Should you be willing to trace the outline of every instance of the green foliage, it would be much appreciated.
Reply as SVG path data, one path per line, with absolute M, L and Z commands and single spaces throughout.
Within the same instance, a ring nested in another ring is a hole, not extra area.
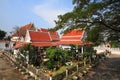
M 78 49 L 78 45 L 69 45 L 71 46 L 71 50 L 69 52 L 69 56 L 71 56 L 72 60 L 75 59 L 76 53 L 77 53 L 76 50 Z
M 96 53 L 96 49 L 95 51 L 92 45 L 91 46 L 87 46 L 85 47 L 85 51 L 90 52 L 88 53 L 95 54 Z
M 92 55 L 96 54 L 96 50 L 93 49 L 93 46 L 87 46 L 86 45 L 85 50 L 83 54 L 83 57 L 90 58 L 88 57 L 92 57 Z
M 68 52 L 66 49 L 65 51 L 59 48 L 58 48 L 51 47 L 47 48 L 46 52 L 49 59 L 48 65 L 47 63 L 49 69 L 51 69 L 55 67 L 55 66 L 59 66 L 60 64 L 64 64 L 69 57 Z
M 25 56 L 29 56 L 29 63 L 34 65 L 35 63 L 36 58 L 35 49 L 31 44 L 28 44 L 24 45 L 21 49 L 20 47 L 20 52 Z
M 56 25 L 52 30 L 56 30 L 63 29 L 62 32 L 67 32 L 74 29 L 81 28 L 86 30 L 87 29 L 89 37 L 88 40 L 95 42 L 98 40 L 96 39 L 100 39 L 99 41 L 103 40 L 99 38 L 107 37 L 109 41 L 113 41 L 113 39 L 117 40 L 119 43 L 120 39 L 119 41 L 120 36 L 119 38 L 120 32 L 120 26 L 119 28 L 120 24 L 119 22 L 120 20 L 120 1 L 118 0 L 99 0 L 101 1 L 97 0 L 73 0 L 73 3 L 75 7 L 74 7 L 73 11 L 66 13 L 63 15 L 59 15 L 58 17 L 58 21 L 55 21 Z M 94 29 L 95 27 L 98 28 L 97 30 L 100 29 L 99 32 L 95 31 L 96 29 Z M 116 37 L 114 38 L 113 38 L 109 35 L 113 35 Z M 90 32 L 90 36 L 89 34 Z M 98 34 L 99 33 L 101 34 Z
M 83 57 L 89 57 L 90 55 L 90 53 L 86 52 L 84 52 L 83 55 Z
M 120 42 L 117 42 L 114 41 L 110 42 L 111 47 L 116 48 L 116 47 L 120 48 Z
M 98 41 L 100 33 L 100 29 L 96 27 L 92 28 L 88 34 L 87 39 L 87 41 L 96 42 Z
M 53 69 L 55 66 L 56 65 L 54 60 L 50 60 L 47 64 L 47 68 L 49 69 Z
M 6 32 L 0 29 L 0 40 L 1 40 L 5 37 L 6 33 Z

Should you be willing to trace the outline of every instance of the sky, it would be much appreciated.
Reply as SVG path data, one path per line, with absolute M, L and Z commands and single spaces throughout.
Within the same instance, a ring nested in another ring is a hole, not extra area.
M 13 30 L 13 27 L 20 26 L 18 27 L 23 26 L 30 23 L 34 23 L 35 27 L 40 28 L 51 28 L 55 26 L 54 20 L 57 20 L 57 15 L 61 15 L 67 12 L 68 12 L 72 11 L 73 7 L 72 2 L 72 0 L 0 0 L 0 29 L 4 30 L 5 31 L 9 32 Z

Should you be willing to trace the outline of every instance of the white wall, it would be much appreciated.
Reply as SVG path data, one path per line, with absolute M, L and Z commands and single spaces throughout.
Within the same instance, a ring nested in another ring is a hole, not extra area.
M 9 42 L 9 46 L 6 48 L 5 46 L 6 42 L 4 41 L 5 42 L 0 42 L 0 50 L 6 50 L 4 49 L 9 50 L 14 49 L 12 48 L 14 43 L 15 42 Z
M 60 46 L 63 50 L 67 49 L 71 49 L 71 46 L 64 45 L 60 45 Z
M 30 39 L 31 41 L 30 35 L 28 29 L 25 37 L 25 42 L 31 42 Z
M 6 49 L 5 48 L 5 42 L 0 42 L 0 50 Z

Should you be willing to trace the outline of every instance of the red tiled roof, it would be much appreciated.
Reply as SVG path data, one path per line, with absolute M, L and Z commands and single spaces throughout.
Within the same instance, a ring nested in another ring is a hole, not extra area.
M 84 32 L 84 30 L 79 30 L 75 29 L 63 35 L 64 36 L 81 36 Z
M 34 24 L 32 23 L 28 24 L 24 26 L 23 26 L 19 29 L 18 33 L 16 33 L 12 36 L 21 36 L 25 37 L 27 29 L 28 30 L 35 30 Z
M 48 29 L 42 28 L 39 30 L 42 32 L 49 32 Z
M 48 42 L 35 42 L 31 43 L 33 46 L 40 47 L 45 47 L 52 46 L 56 46 L 57 44 L 56 43 Z
M 44 32 L 50 33 L 49 34 L 52 41 L 56 41 L 60 40 L 59 37 L 58 33 L 56 32 L 49 31 L 48 29 L 47 29 L 42 28 L 37 31 Z
M 82 38 L 84 33 L 84 30 L 73 30 L 67 33 L 62 36 L 61 41 L 81 41 Z
M 31 41 L 34 42 L 40 42 L 41 41 L 42 42 L 51 41 L 48 33 L 42 32 L 36 32 L 30 31 L 29 34 L 30 32 Z
M 56 41 L 60 40 L 59 36 L 57 32 L 49 32 L 50 34 L 50 36 L 52 40 L 53 41 L 58 40 Z
M 84 30 L 80 30 L 74 29 L 76 30 L 73 30 L 63 35 L 61 39 L 58 43 L 58 44 L 67 45 L 77 44 L 78 45 L 83 45 L 92 44 L 89 42 L 82 42 L 82 39 L 85 31 Z
M 90 42 L 86 42 L 74 41 L 59 41 L 58 44 L 67 45 L 72 45 L 76 44 L 77 45 L 90 45 L 94 43 Z
M 15 46 L 12 47 L 15 48 L 15 49 L 23 47 L 25 44 L 28 44 L 24 42 L 17 42 Z
M 67 45 L 73 45 L 75 44 L 79 45 L 83 45 L 83 43 L 79 41 L 59 41 L 58 44 Z

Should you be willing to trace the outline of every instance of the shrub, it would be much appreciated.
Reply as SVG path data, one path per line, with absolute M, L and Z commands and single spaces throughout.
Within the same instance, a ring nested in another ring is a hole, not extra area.
M 50 48 L 47 48 L 46 52 L 49 59 L 48 65 L 47 65 L 49 69 L 54 69 L 52 68 L 57 67 L 58 68 L 61 64 L 65 64 L 67 58 L 68 59 L 69 58 L 68 51 L 60 49 L 61 48 L 48 47 Z

